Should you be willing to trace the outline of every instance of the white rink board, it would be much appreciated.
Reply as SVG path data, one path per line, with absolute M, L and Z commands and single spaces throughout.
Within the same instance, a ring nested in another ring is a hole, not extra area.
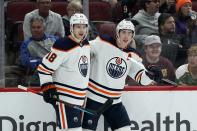
M 132 125 L 133 131 L 197 131 L 197 90 L 191 91 L 130 91 L 124 92 L 123 98 L 123 102 L 127 109 L 129 113 L 131 120 L 133 120 Z M 49 126 L 47 130 L 43 130 L 46 128 L 46 123 L 53 122 L 55 121 L 55 113 L 51 105 L 44 102 L 41 96 L 38 96 L 34 94 L 22 92 L 0 92 L 0 101 L 1 105 L 0 112 L 0 131 L 54 131 L 52 126 Z M 99 126 L 97 131 L 103 131 L 103 118 L 101 118 L 99 122 Z
M 197 90 L 192 90 L 194 91 L 139 91 L 125 92 L 123 98 L 124 104 L 129 113 L 131 119 L 135 121 L 132 125 L 133 129 L 133 130 L 138 131 L 144 131 L 143 130 L 143 128 L 148 130 L 144 130 L 145 131 L 197 131 Z M 139 128 L 136 127 L 139 126 Z
M 36 95 L 31 93 L 21 92 L 0 92 L 0 104 L 1 102 L 0 111 L 0 131 L 55 131 L 54 126 L 55 128 L 55 123 L 54 123 L 56 118 L 54 109 L 51 105 L 44 102 L 41 96 Z M 100 131 L 104 130 L 103 127 L 103 121 L 99 122 L 101 126 L 97 129 Z M 54 124 L 50 126 L 46 126 L 46 124 L 52 122 Z

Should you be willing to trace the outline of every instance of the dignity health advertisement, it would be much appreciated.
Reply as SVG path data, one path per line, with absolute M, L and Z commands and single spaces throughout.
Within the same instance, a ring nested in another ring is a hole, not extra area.
M 165 90 L 155 90 L 150 87 L 144 90 L 140 89 L 134 90 L 132 88 L 128 88 L 124 91 L 122 99 L 125 106 L 127 110 L 131 120 L 131 130 L 134 131 L 197 131 L 197 88 L 188 88 Z M 52 106 L 44 102 L 41 96 L 36 95 L 28 92 L 22 92 L 17 89 L 5 89 L 1 88 L 0 91 L 0 101 L 1 105 L 0 110 L 0 131 L 56 131 L 55 117 L 55 113 Z M 101 117 L 97 131 L 104 131 L 104 124 L 103 117 Z M 109 127 L 108 131 L 111 131 Z

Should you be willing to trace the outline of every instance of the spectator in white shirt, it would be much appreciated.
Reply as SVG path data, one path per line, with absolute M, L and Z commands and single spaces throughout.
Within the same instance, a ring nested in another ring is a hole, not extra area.
M 38 9 L 33 10 L 33 11 L 26 14 L 24 20 L 23 26 L 24 38 L 26 40 L 32 36 L 30 29 L 30 20 L 34 17 L 40 16 L 43 17 L 45 24 L 45 30 L 44 30 L 46 34 L 51 35 L 59 36 L 60 37 L 64 37 L 65 32 L 62 20 L 61 15 L 54 12 L 50 10 L 51 6 L 51 0 L 37 0 L 38 8 Z

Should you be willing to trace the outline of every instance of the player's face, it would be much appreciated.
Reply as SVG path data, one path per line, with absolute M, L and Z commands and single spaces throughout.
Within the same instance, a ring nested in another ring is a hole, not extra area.
M 31 26 L 31 30 L 32 36 L 33 38 L 37 38 L 38 39 L 43 37 L 44 33 L 44 26 L 42 22 L 40 21 L 35 21 L 33 22 L 32 22 Z
M 154 58 L 154 59 L 159 57 L 161 53 L 161 44 L 159 43 L 153 43 L 155 44 L 148 45 L 146 46 L 145 51 L 146 55 L 150 58 Z
M 197 55 L 189 55 L 188 58 L 188 63 L 190 66 L 191 67 L 197 67 Z
M 119 37 L 118 38 L 119 40 L 118 45 L 119 47 L 124 49 L 127 48 L 128 44 L 131 43 L 132 39 L 133 41 L 133 34 L 131 30 L 121 30 L 119 33 Z
M 88 33 L 88 29 L 87 25 L 83 24 L 75 24 L 73 27 L 73 32 L 76 38 L 82 40 L 80 39 L 84 39 L 84 38 L 87 34 Z

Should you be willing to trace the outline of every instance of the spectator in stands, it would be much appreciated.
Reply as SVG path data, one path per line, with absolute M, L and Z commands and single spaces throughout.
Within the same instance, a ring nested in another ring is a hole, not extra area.
M 33 17 L 39 16 L 43 17 L 43 18 L 45 22 L 45 27 L 44 29 L 46 34 L 51 35 L 59 36 L 60 37 L 64 37 L 65 33 L 63 23 L 60 15 L 50 10 L 51 6 L 51 0 L 37 0 L 38 8 L 39 9 L 36 9 L 31 12 L 26 14 L 24 19 L 23 28 L 24 36 L 25 40 L 26 40 L 32 36 L 30 29 L 30 21 L 32 18 Z
M 153 34 L 158 34 L 158 18 L 160 14 L 159 12 L 158 14 L 159 8 L 159 0 L 141 0 L 140 2 L 142 9 L 138 11 L 139 12 L 135 15 L 134 15 L 132 19 L 140 23 L 136 26 L 136 33 L 135 40 L 136 40 L 138 44 L 143 44 L 146 37 L 147 36 Z
M 197 21 L 197 14 L 196 12 L 192 10 L 192 4 L 191 0 L 178 0 L 176 4 L 177 17 L 176 20 L 177 33 L 179 34 L 183 34 L 189 36 L 191 41 L 186 43 L 191 43 L 187 45 L 185 45 L 189 48 L 193 43 L 197 43 L 196 34 L 197 27 L 196 29 Z
M 39 17 L 33 17 L 30 21 L 30 30 L 32 35 L 33 36 L 23 42 L 21 46 L 20 55 L 20 62 L 23 67 L 26 68 L 28 74 L 30 74 L 35 71 L 35 70 L 40 63 L 41 63 L 42 59 L 49 51 L 54 42 L 56 41 L 57 37 L 53 36 L 46 35 L 44 32 L 44 20 L 42 17 L 38 16 Z
M 70 34 L 70 24 L 69 20 L 71 16 L 75 13 L 82 13 L 83 12 L 83 8 L 80 0 L 74 0 L 70 2 L 69 2 L 67 6 L 67 10 L 66 8 L 67 12 L 67 15 L 64 15 L 62 18 L 65 30 L 65 36 L 71 35 Z
M 71 16 L 75 13 L 82 13 L 83 11 L 83 7 L 81 1 L 82 0 L 73 0 L 69 2 L 67 8 L 67 15 L 64 15 L 62 18 L 65 30 L 65 36 L 71 35 L 70 34 L 70 21 L 69 21 Z M 89 38 L 90 40 L 95 39 L 98 34 L 98 32 L 96 28 L 90 20 L 89 23 L 89 27 L 90 25 L 89 30 Z
M 176 33 L 182 35 L 185 37 L 185 41 L 183 42 L 183 46 L 182 50 L 179 50 L 179 54 L 178 54 L 181 59 L 179 59 L 179 65 L 180 65 L 184 64 L 187 58 L 187 50 L 191 45 L 192 44 L 191 39 L 193 36 L 191 36 L 193 31 L 195 30 L 191 29 L 195 27 L 193 26 L 195 22 L 194 23 L 193 17 L 190 16 L 190 14 L 192 11 L 192 4 L 191 0 L 178 0 L 176 4 Z M 193 34 L 195 35 L 195 33 Z M 197 36 L 194 36 L 195 37 Z
M 176 31 L 175 21 L 172 15 L 173 14 L 163 13 L 159 16 L 158 20 L 159 34 L 162 43 L 162 51 L 161 56 L 168 58 L 173 64 L 173 65 L 177 67 L 181 65 L 178 65 L 177 61 L 176 61 L 179 48 L 182 48 L 183 41 L 183 37 L 182 39 L 181 35 L 176 34 L 175 29 Z
M 188 32 L 188 24 L 190 20 L 191 20 L 189 15 L 192 9 L 192 4 L 191 0 L 178 0 L 176 3 L 176 14 L 177 12 L 176 17 L 176 31 L 178 34 L 182 34 L 186 35 Z
M 162 44 L 159 36 L 153 35 L 149 35 L 151 36 L 146 37 L 144 47 L 145 55 L 143 57 L 143 64 L 144 64 L 146 68 L 150 68 L 151 66 L 155 66 L 159 68 L 161 71 L 164 79 L 165 78 L 174 81 L 175 79 L 175 70 L 173 65 L 168 59 L 161 56 L 160 56 L 162 48 Z M 164 84 L 163 82 L 162 84 Z
M 193 45 L 189 48 L 188 53 L 188 63 L 180 66 L 176 71 L 176 81 L 178 84 L 179 85 L 187 86 L 191 85 L 196 86 L 197 84 L 197 44 L 196 44 L 194 45 Z
M 132 10 L 137 8 L 135 8 L 137 1 L 138 0 L 121 0 L 121 4 L 123 8 L 124 17 L 126 18 L 131 17 L 135 14 L 132 13 L 135 12 Z
M 160 0 L 160 4 L 159 11 L 161 13 L 166 13 L 175 14 L 176 12 L 176 0 Z
M 114 23 L 118 23 L 123 19 L 125 19 L 130 18 L 131 20 L 132 16 L 134 16 L 137 12 L 139 7 L 137 3 L 137 0 L 118 0 L 118 1 L 114 7 L 113 9 L 112 7 L 112 21 L 116 22 Z M 136 24 L 132 22 L 134 25 Z

